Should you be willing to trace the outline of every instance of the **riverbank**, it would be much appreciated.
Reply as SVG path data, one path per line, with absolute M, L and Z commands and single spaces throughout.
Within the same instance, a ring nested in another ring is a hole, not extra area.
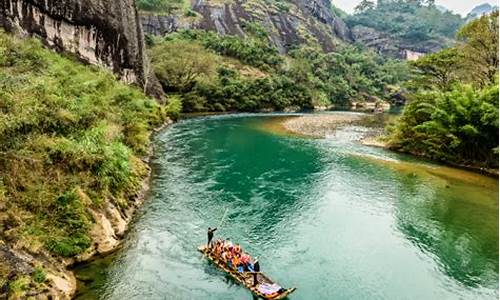
M 367 114 L 361 113 L 328 113 L 323 114 L 310 114 L 285 118 L 281 122 L 283 127 L 288 131 L 300 135 L 318 138 L 323 138 L 334 135 L 337 128 L 341 126 L 356 124 L 368 116 Z
M 10 78 L 4 82 L 3 107 L 0 114 L 0 142 L 0 299 L 15 299 L 35 298 L 70 299 L 75 294 L 76 282 L 71 266 L 76 263 L 89 260 L 97 254 L 107 254 L 118 247 L 137 208 L 141 206 L 149 187 L 150 172 L 149 159 L 152 154 L 151 139 L 154 129 L 169 123 L 168 117 L 176 114 L 170 106 L 162 106 L 135 87 L 122 83 L 106 70 L 84 65 L 46 49 L 36 40 L 29 39 L 23 40 L 0 33 L 1 53 L 9 63 L 9 67 L 0 67 L 0 77 Z
M 343 126 L 355 125 L 366 126 L 370 128 L 359 142 L 367 146 L 383 148 L 389 150 L 394 151 L 386 141 L 384 134 L 384 127 L 395 118 L 394 117 L 387 119 L 381 114 L 354 113 L 350 112 L 341 112 L 337 113 L 312 114 L 288 117 L 284 117 L 279 120 L 280 124 L 273 126 L 276 128 L 282 127 L 281 131 L 292 133 L 296 135 L 317 138 L 326 138 L 334 136 L 337 129 Z M 440 161 L 440 163 L 453 167 L 470 171 L 493 177 L 498 177 L 499 173 L 498 169 L 491 169 L 478 166 L 457 164 L 449 162 Z M 426 157 L 415 153 L 407 153 L 417 157 L 427 159 Z

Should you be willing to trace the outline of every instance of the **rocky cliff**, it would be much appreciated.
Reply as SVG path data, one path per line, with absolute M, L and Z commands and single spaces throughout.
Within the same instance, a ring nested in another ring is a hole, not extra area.
M 224 2 L 212 0 L 197 0 L 192 3 L 192 9 L 197 15 L 188 17 L 181 14 L 166 16 L 147 14 L 142 15 L 143 27 L 146 33 L 160 35 L 172 32 L 182 28 L 192 28 L 214 30 L 221 34 L 226 34 L 246 36 L 245 26 L 249 23 L 258 23 L 268 32 L 270 40 L 282 53 L 295 46 L 305 43 L 316 43 L 320 45 L 327 51 L 332 51 L 339 42 L 351 40 L 349 30 L 342 20 L 333 13 L 330 0 L 300 0 L 282 1 L 272 0 L 268 1 L 258 0 L 237 0 Z
M 49 46 L 58 50 L 71 52 L 75 54 L 81 59 L 89 63 L 102 65 L 110 69 L 126 82 L 136 83 L 142 86 L 145 81 L 145 63 L 143 33 L 134 0 L 109 1 L 99 0 L 0 0 L 0 25 L 10 31 L 27 35 L 39 36 Z
M 387 56 L 410 60 L 414 60 L 428 53 L 437 52 L 450 42 L 443 39 L 436 39 L 419 42 L 410 41 L 406 41 L 377 30 L 373 28 L 361 25 L 356 25 L 351 28 L 351 36 L 354 42 L 365 46 L 371 48 L 378 53 Z

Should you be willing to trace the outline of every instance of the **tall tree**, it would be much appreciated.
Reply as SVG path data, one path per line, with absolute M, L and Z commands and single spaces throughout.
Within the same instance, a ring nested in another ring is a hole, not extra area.
M 415 67 L 416 76 L 413 81 L 413 85 L 422 88 L 430 89 L 435 88 L 444 89 L 442 90 L 448 89 L 451 85 L 460 75 L 458 72 L 463 62 L 463 57 L 456 48 L 449 48 L 436 53 L 431 54 L 424 56 L 411 64 Z
M 493 83 L 498 72 L 498 68 L 499 60 L 498 56 L 499 30 L 498 19 L 499 13 L 498 10 L 489 15 L 485 15 L 478 19 L 473 21 L 466 25 L 458 32 L 457 36 L 463 43 L 460 47 L 460 51 L 464 54 L 468 63 L 467 65 L 471 75 L 480 85 L 484 86 Z

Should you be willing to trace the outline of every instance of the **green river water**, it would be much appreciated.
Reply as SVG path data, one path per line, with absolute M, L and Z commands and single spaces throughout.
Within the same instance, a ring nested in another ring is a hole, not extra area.
M 113 255 L 77 269 L 77 276 L 87 283 L 80 290 L 79 299 L 252 299 L 250 292 L 237 284 L 198 253 L 196 247 L 205 243 L 207 226 L 216 226 L 227 208 L 227 217 L 217 236 L 237 240 L 250 254 L 260 257 L 262 271 L 285 287 L 298 287 L 291 299 L 498 299 L 498 180 L 463 171 L 434 165 L 380 149 L 364 146 L 355 141 L 367 131 L 361 127 L 346 127 L 329 139 L 313 139 L 291 136 L 269 130 L 276 117 L 248 115 L 197 118 L 181 121 L 156 136 L 151 193 L 133 224 L 122 249 Z

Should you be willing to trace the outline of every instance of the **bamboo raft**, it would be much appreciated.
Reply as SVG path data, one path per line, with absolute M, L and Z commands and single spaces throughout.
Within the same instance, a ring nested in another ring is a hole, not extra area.
M 250 272 L 245 272 L 241 273 L 234 269 L 230 268 L 227 264 L 216 257 L 212 252 L 208 250 L 206 245 L 198 247 L 198 251 L 202 253 L 211 261 L 227 273 L 238 282 L 244 286 L 248 289 L 255 295 L 264 299 L 274 300 L 283 299 L 285 298 L 296 290 L 296 288 L 292 288 L 286 289 L 280 293 L 275 293 L 270 295 L 266 295 L 260 292 L 258 289 L 258 285 L 264 283 L 269 284 L 274 284 L 275 282 L 265 275 L 259 272 L 257 276 L 259 284 L 256 286 L 253 286 L 253 274 Z

